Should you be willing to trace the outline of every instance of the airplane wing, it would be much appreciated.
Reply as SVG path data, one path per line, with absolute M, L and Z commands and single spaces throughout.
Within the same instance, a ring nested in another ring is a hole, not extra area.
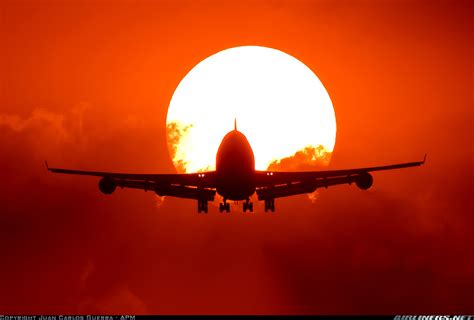
M 265 171 L 257 171 L 256 178 L 257 195 L 259 200 L 271 200 L 275 198 L 283 197 L 314 192 L 318 188 L 342 184 L 350 184 L 355 183 L 360 188 L 365 190 L 372 187 L 373 179 L 369 172 L 396 169 L 419 166 L 425 163 L 426 159 L 426 154 L 423 161 L 405 163 L 383 166 L 360 168 L 340 170 L 313 171 L 303 172 L 287 172 Z
M 215 187 L 215 171 L 198 173 L 184 174 L 144 174 L 122 173 L 109 172 L 87 171 L 58 168 L 50 168 L 46 161 L 46 166 L 48 171 L 55 173 L 82 175 L 101 177 L 99 184 L 99 189 L 105 194 L 110 194 L 114 192 L 116 187 L 140 189 L 146 191 L 150 190 L 155 192 L 161 196 L 169 196 L 207 201 L 213 201 L 216 191 L 211 189 Z

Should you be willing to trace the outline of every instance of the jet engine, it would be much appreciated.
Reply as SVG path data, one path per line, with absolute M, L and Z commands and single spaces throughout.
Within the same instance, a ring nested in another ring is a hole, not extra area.
M 356 184 L 360 189 L 365 190 L 369 189 L 372 185 L 373 183 L 373 178 L 369 173 L 365 172 L 358 174 L 356 181 Z
M 99 186 L 99 190 L 104 194 L 108 194 L 107 195 L 111 194 L 115 191 L 116 187 L 116 183 L 109 177 L 104 177 L 100 179 L 98 186 Z

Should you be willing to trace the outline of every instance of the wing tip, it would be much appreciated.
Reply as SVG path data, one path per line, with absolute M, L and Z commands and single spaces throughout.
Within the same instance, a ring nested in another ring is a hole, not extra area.
M 45 162 L 45 164 L 47 171 L 51 171 L 50 170 L 47 160 L 43 161 Z
M 423 164 L 425 164 L 427 156 L 427 153 L 425 153 L 422 163 Z

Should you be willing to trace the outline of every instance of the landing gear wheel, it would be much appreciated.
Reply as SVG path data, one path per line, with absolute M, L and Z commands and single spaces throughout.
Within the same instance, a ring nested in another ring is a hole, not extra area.
M 205 200 L 198 200 L 198 213 L 208 213 L 208 202 Z
M 224 211 L 228 213 L 230 212 L 230 204 L 225 201 L 227 200 L 224 200 L 224 202 L 219 204 L 219 210 L 222 214 Z
M 265 212 L 266 212 L 270 210 L 271 212 L 275 212 L 275 206 L 274 199 L 265 199 Z
M 253 212 L 253 204 L 251 201 L 250 203 L 248 199 L 243 203 L 243 212 L 246 212 L 247 210 L 251 212 Z

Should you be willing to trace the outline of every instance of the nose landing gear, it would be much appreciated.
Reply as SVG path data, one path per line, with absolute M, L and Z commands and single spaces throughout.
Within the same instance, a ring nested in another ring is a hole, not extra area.
M 253 212 L 253 203 L 248 200 L 250 199 L 246 199 L 246 200 L 243 204 L 243 212 L 246 212 L 247 210 L 251 212 Z
M 230 204 L 228 203 L 227 202 L 225 198 L 222 204 L 221 202 L 219 205 L 219 212 L 222 213 L 225 211 L 228 213 L 230 212 Z

